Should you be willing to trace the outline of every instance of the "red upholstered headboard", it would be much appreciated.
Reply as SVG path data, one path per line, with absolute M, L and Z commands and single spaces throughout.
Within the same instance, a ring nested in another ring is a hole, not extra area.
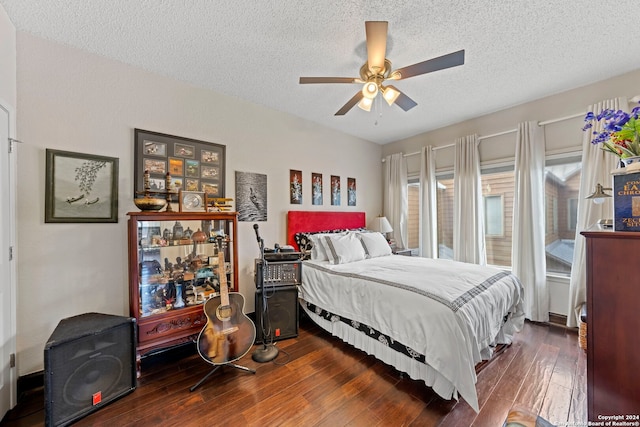
M 302 232 L 310 232 L 337 229 L 348 229 L 366 227 L 366 216 L 365 212 L 350 212 L 328 211 L 288 211 L 287 216 L 287 244 L 295 247 L 297 251 L 298 248 L 294 240 L 295 233 Z

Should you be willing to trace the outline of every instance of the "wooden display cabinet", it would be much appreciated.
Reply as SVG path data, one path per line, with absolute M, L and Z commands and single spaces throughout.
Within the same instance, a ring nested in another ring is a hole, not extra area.
M 588 420 L 594 422 L 611 419 L 632 423 L 640 422 L 640 341 L 637 337 L 640 326 L 640 287 L 639 283 L 640 265 L 637 260 L 637 255 L 640 248 L 640 232 L 617 232 L 592 229 L 581 233 L 586 239 L 587 301 L 587 394 Z M 621 418 L 602 418 L 614 416 Z
M 130 316 L 136 318 L 138 327 L 137 342 L 138 359 L 156 350 L 195 341 L 199 333 L 206 324 L 207 318 L 203 311 L 203 302 L 212 294 L 219 291 L 219 274 L 224 271 L 230 291 L 238 291 L 237 271 L 237 212 L 131 212 L 128 216 Z M 218 266 L 218 251 L 224 252 L 225 266 Z

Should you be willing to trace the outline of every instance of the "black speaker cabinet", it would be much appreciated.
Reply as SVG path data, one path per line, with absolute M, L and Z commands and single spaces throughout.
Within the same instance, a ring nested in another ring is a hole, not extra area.
M 136 323 L 134 318 L 95 313 L 88 313 L 61 320 L 45 345 L 44 358 L 45 426 L 65 426 L 97 410 L 103 406 L 133 391 L 136 387 Z
M 296 337 L 298 334 L 298 301 L 297 286 L 293 285 L 288 286 L 276 286 L 272 287 L 268 286 L 264 287 L 266 304 L 263 304 L 263 290 L 257 289 L 255 296 L 256 332 L 256 343 L 263 343 L 266 337 L 266 343 Z

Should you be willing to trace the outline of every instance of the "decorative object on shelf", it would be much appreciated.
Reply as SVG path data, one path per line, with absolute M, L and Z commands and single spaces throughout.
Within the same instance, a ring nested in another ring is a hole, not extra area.
M 198 228 L 197 231 L 192 234 L 192 240 L 196 243 L 202 243 L 208 240 L 207 234 Z
M 118 158 L 47 149 L 46 154 L 45 220 L 46 223 L 99 223 L 118 222 Z
M 583 128 L 583 131 L 590 130 L 595 122 L 603 121 L 603 131 L 592 131 L 596 136 L 592 141 L 593 144 L 601 144 L 602 149 L 611 153 L 623 159 L 640 156 L 640 120 L 638 120 L 640 113 L 640 104 L 629 113 L 619 110 L 606 109 L 597 115 L 592 112 L 588 112 L 584 119 L 586 123 Z
M 187 191 L 179 190 L 179 212 L 185 212 L 189 211 L 204 212 L 205 210 L 205 192 Z
M 188 228 L 183 232 L 183 239 L 192 239 L 192 236 L 193 232 L 190 227 L 186 227 Z
M 172 212 L 173 210 L 171 203 L 172 203 L 173 194 L 176 191 L 172 190 L 171 181 L 172 183 L 171 175 L 168 171 L 165 177 L 165 189 L 166 193 L 165 196 L 167 209 L 166 207 L 166 212 Z
M 176 221 L 173 227 L 173 237 L 176 241 L 183 238 L 183 231 L 184 231 L 183 227 L 180 222 L 181 221 Z
M 640 163 L 635 163 L 628 167 L 616 169 L 613 173 L 614 215 L 614 231 L 640 231 Z
M 233 207 L 231 203 L 234 200 L 231 198 L 218 198 L 216 197 L 212 198 L 205 194 L 205 206 L 207 212 L 220 212 L 231 211 Z
M 172 202 L 179 202 L 178 189 L 204 192 L 215 197 L 224 197 L 225 185 L 225 155 L 226 147 L 223 145 L 144 130 L 135 129 L 134 170 L 134 191 L 142 192 L 143 188 L 143 171 L 148 170 L 151 176 L 151 190 L 172 190 L 171 194 L 165 193 Z M 170 179 L 166 178 L 169 173 Z
M 158 197 L 151 196 L 149 172 L 145 170 L 144 177 L 144 194 L 142 197 L 138 197 L 134 199 L 134 203 L 140 210 L 145 211 L 159 211 L 168 204 L 166 200 L 162 198 Z

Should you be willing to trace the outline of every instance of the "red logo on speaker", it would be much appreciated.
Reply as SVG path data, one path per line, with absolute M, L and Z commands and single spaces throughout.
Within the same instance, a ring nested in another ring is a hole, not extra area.
M 102 399 L 101 392 L 101 391 L 97 392 L 92 395 L 92 402 L 94 406 L 100 403 Z
M 277 328 L 275 331 L 276 338 L 277 336 L 278 338 L 281 334 L 281 332 L 280 328 Z

